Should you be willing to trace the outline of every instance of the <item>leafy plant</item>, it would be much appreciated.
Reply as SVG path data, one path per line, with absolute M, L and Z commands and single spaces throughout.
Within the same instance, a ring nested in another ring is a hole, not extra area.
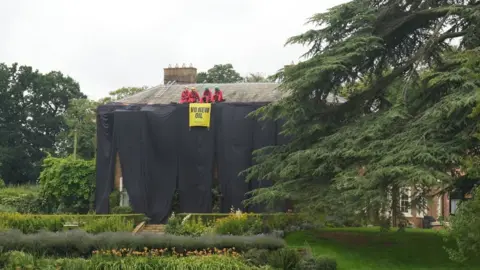
M 214 229 L 217 234 L 228 235 L 252 235 L 261 233 L 263 229 L 262 221 L 259 216 L 255 215 L 250 215 L 246 213 L 242 213 L 241 211 L 235 211 L 237 212 L 232 211 L 227 217 L 216 220 L 214 225 Z
M 113 232 L 128 232 L 134 230 L 134 221 L 130 220 L 123 218 L 125 217 L 112 215 L 112 216 L 104 218 L 96 219 L 92 220 L 84 225 L 82 229 L 90 233 Z
M 283 248 L 270 252 L 268 255 L 268 264 L 275 268 L 276 269 L 281 269 L 288 270 L 295 269 L 297 265 L 300 260 L 300 255 L 295 249 L 287 248 Z
M 93 203 L 92 199 L 95 188 L 95 160 L 90 160 L 74 159 L 73 157 L 61 158 L 56 158 L 49 156 L 43 160 L 43 170 L 40 175 L 39 180 L 41 188 L 40 196 L 46 203 L 51 210 L 63 212 L 85 213 L 89 211 L 90 207 Z
M 2 189 L 6 187 L 6 185 L 3 179 L 1 177 L 0 180 L 0 189 Z
M 449 231 L 450 233 L 447 239 L 455 243 L 457 247 L 453 248 L 446 248 L 450 258 L 451 259 L 458 262 L 465 262 L 473 258 L 480 256 L 480 210 L 480 187 L 477 187 L 473 193 L 472 199 L 467 201 L 463 201 L 459 206 L 454 216 L 450 216 L 450 226 Z

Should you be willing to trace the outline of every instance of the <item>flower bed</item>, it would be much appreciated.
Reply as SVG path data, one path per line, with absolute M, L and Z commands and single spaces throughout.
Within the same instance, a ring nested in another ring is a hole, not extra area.
M 114 269 L 163 269 L 167 270 L 172 269 L 193 270 L 202 269 L 221 270 L 236 269 L 240 270 L 247 269 L 267 269 L 265 268 L 259 268 L 248 264 L 241 259 L 227 256 L 220 256 L 186 257 L 182 258 L 172 257 L 122 257 L 94 256 L 90 259 L 76 258 L 55 259 L 34 257 L 34 256 L 20 252 L 14 252 L 7 254 L 6 262 L 2 269 L 63 269 L 67 270 L 80 269 L 84 270 L 93 269 L 101 269 L 105 270 Z
M 284 247 L 286 243 L 281 239 L 265 236 L 218 236 L 214 235 L 198 237 L 194 237 L 167 235 L 149 234 L 148 233 L 136 235 L 121 232 L 111 233 L 89 234 L 83 231 L 79 231 L 59 232 L 55 233 L 49 232 L 43 232 L 36 234 L 23 234 L 17 231 L 0 232 L 0 244 L 2 252 L 13 251 L 22 251 L 38 255 L 67 256 L 90 256 L 94 250 L 108 250 L 125 248 L 137 251 L 142 251 L 146 247 L 149 249 L 170 249 L 175 248 L 177 252 L 182 252 L 200 250 L 211 248 L 215 248 L 222 249 L 235 247 L 237 251 L 246 251 L 253 248 L 265 249 L 272 250 Z

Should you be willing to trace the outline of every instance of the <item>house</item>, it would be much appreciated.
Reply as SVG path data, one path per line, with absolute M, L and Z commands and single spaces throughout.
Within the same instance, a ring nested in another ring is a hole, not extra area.
M 279 100 L 284 94 L 278 90 L 279 83 L 267 83 L 195 84 L 196 69 L 192 67 L 170 67 L 164 69 L 164 83 L 113 103 L 99 106 L 97 110 L 97 170 L 96 213 L 109 213 L 109 196 L 113 189 L 126 188 L 133 210 L 139 213 L 144 213 L 155 222 L 163 223 L 170 214 L 172 199 L 176 190 L 179 195 L 180 212 L 207 213 L 212 211 L 212 187 L 217 180 L 221 190 L 221 212 L 229 212 L 232 207 L 255 212 L 262 211 L 262 206 L 243 207 L 242 202 L 246 197 L 246 193 L 254 189 L 271 185 L 269 181 L 254 181 L 246 184 L 244 176 L 238 174 L 252 165 L 252 151 L 266 146 L 284 144 L 287 139 L 279 134 L 282 124 L 277 121 L 258 121 L 245 117 L 251 112 L 269 103 Z M 212 104 L 210 114 L 211 125 L 207 128 L 189 127 L 189 104 L 177 104 L 185 86 L 196 87 L 201 93 L 204 87 L 220 87 L 227 102 Z M 331 102 L 346 102 L 341 98 L 330 95 L 327 100 Z

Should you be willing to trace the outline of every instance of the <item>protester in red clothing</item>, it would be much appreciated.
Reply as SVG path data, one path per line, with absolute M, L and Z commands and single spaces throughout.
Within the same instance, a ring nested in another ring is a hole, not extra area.
M 192 87 L 190 92 L 189 93 L 189 103 L 199 103 L 200 101 L 200 97 L 195 87 Z
M 223 96 L 223 94 L 221 90 L 220 90 L 218 86 L 216 88 L 215 86 L 215 91 L 213 97 L 213 102 L 222 102 L 224 101 Z
M 202 103 L 211 103 L 212 101 L 212 93 L 208 87 L 206 87 L 203 93 L 202 99 Z
M 181 104 L 190 102 L 189 101 L 189 95 L 190 95 L 188 87 L 185 87 L 184 91 L 182 91 L 181 96 L 180 102 L 179 103 Z

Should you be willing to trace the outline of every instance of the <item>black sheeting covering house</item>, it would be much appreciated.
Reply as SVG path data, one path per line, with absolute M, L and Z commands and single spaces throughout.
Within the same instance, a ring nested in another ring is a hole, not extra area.
M 210 129 L 199 127 L 188 127 L 188 104 L 152 105 L 103 105 L 98 108 L 97 125 L 97 171 L 96 212 L 102 215 L 109 212 L 109 195 L 114 187 L 115 156 L 118 151 L 122 172 L 123 182 L 129 196 L 133 210 L 139 213 L 144 213 L 155 222 L 165 222 L 169 215 L 175 190 L 179 192 L 180 208 L 181 212 L 198 213 L 207 213 L 212 211 L 212 191 L 214 164 L 218 165 L 218 180 L 221 192 L 221 212 L 229 212 L 231 207 L 258 212 L 265 209 L 261 206 L 250 206 L 248 210 L 243 207 L 242 202 L 246 197 L 245 193 L 256 188 L 271 185 L 269 181 L 254 182 L 247 183 L 239 173 L 252 165 L 252 151 L 267 146 L 284 143 L 278 134 L 279 124 L 271 121 L 260 122 L 246 116 L 266 103 L 221 103 L 212 105 L 211 124 Z

